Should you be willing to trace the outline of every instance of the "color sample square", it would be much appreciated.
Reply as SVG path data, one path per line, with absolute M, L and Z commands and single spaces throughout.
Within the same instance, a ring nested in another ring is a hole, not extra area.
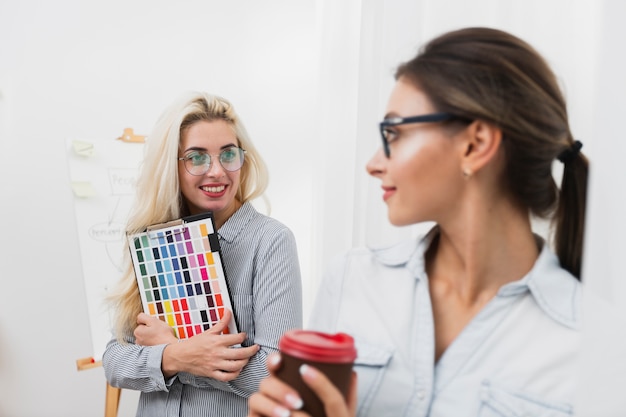
M 143 309 L 146 313 L 159 318 L 169 324 L 180 339 L 189 338 L 214 326 L 224 314 L 224 308 L 228 308 L 234 313 L 225 272 L 222 262 L 218 236 L 215 230 L 212 214 L 209 212 L 199 216 L 194 216 L 177 221 L 151 227 L 145 232 L 128 235 L 132 259 L 142 300 Z M 233 313 L 233 318 L 224 333 L 238 333 Z

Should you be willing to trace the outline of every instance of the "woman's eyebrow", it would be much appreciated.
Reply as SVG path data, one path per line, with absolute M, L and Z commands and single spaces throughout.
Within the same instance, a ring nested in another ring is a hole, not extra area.
M 206 151 L 206 148 L 194 146 L 192 147 L 190 147 L 183 150 L 183 152 L 194 151 Z
M 390 112 L 386 114 L 385 115 L 383 120 L 386 120 L 394 118 L 398 118 L 402 117 L 399 113 L 395 112 Z
M 196 151 L 200 151 L 207 152 L 207 148 L 202 147 L 198 146 L 192 146 L 183 150 L 183 152 Z M 225 145 L 224 145 L 219 149 L 222 150 L 227 149 L 231 147 L 237 147 L 238 145 L 234 143 L 230 143 Z

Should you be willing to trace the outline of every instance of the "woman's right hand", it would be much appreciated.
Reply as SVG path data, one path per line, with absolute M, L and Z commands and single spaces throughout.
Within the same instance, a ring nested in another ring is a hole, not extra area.
M 268 359 L 268 368 L 271 375 L 262 381 L 258 392 L 252 395 L 248 400 L 249 410 L 248 417 L 300 417 L 309 416 L 309 414 L 299 410 L 302 406 L 302 401 L 296 391 L 275 376 L 275 372 L 280 366 L 280 354 L 273 354 Z M 322 400 L 327 417 L 351 417 L 356 415 L 356 373 L 353 371 L 347 402 L 339 391 L 325 375 L 313 367 L 305 365 L 300 369 L 303 380 L 316 394 Z
M 165 377 L 170 377 L 179 372 L 187 372 L 195 375 L 209 377 L 221 381 L 230 381 L 236 378 L 252 356 L 258 352 L 260 346 L 254 345 L 247 347 L 231 347 L 245 342 L 246 333 L 230 334 L 221 334 L 227 328 L 232 314 L 229 310 L 225 310 L 224 316 L 216 325 L 204 332 L 187 339 L 182 340 L 178 343 L 172 343 L 166 346 L 162 359 L 162 370 Z

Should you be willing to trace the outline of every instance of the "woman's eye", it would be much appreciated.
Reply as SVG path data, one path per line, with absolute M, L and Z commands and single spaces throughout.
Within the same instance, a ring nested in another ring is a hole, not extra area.
M 233 148 L 225 150 L 221 153 L 221 159 L 224 161 L 232 161 L 237 158 L 237 153 L 235 149 Z
M 187 156 L 187 158 L 191 161 L 193 165 L 197 166 L 201 165 L 205 165 L 208 161 L 210 157 L 206 154 L 202 153 L 192 153 Z
M 396 138 L 397 140 L 398 135 L 396 131 L 390 128 L 386 128 L 385 130 L 384 128 L 384 135 L 388 143 L 394 141 Z

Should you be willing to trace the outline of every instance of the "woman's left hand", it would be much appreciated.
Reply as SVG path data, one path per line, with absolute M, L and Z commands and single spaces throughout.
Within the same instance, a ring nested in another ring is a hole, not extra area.
M 174 343 L 178 341 L 172 328 L 168 324 L 157 318 L 141 312 L 137 317 L 137 326 L 134 332 L 135 340 L 136 344 L 144 346 L 154 346 L 163 344 Z

